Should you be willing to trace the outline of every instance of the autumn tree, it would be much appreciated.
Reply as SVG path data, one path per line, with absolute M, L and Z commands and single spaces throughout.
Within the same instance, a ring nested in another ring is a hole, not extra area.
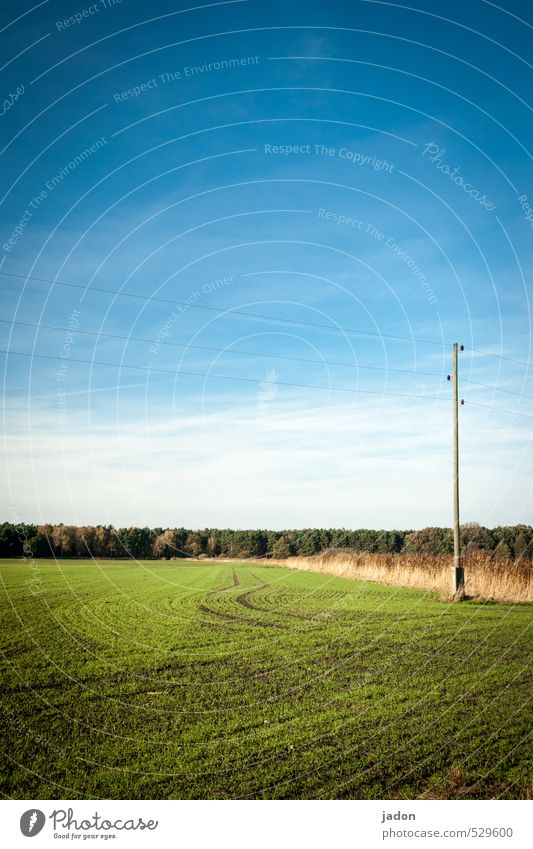
M 153 553 L 155 557 L 164 558 L 175 556 L 181 556 L 182 552 L 178 547 L 178 540 L 175 530 L 167 529 L 156 537 L 153 544 Z
M 294 554 L 294 544 L 291 538 L 288 534 L 284 534 L 276 540 L 273 546 L 272 555 L 275 559 L 286 559 Z

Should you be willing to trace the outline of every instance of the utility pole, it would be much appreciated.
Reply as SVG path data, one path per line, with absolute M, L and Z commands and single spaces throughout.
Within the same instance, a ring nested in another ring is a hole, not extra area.
M 461 564 L 459 515 L 459 433 L 458 410 L 459 401 L 458 384 L 458 343 L 453 343 L 453 350 L 453 456 L 453 486 L 454 520 L 453 536 L 454 540 L 454 556 L 452 585 L 454 593 L 457 598 L 463 598 L 465 589 L 464 570 Z M 460 349 L 465 350 L 462 344 Z

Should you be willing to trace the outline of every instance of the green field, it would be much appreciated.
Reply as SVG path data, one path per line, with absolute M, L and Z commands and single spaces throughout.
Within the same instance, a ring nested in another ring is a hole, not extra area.
M 527 666 L 531 653 L 530 606 L 478 603 L 448 604 L 432 594 L 253 564 L 107 561 L 36 561 L 32 567 L 19 561 L 0 561 L 2 584 L 2 793 L 8 798 L 524 798 L 531 794 L 531 774 L 527 772 L 528 734 L 531 728 L 530 693 Z

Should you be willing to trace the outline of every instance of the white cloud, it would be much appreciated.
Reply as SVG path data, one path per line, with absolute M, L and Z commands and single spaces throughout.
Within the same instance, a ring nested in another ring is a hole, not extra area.
M 3 512 L 12 503 L 23 520 L 75 523 L 252 527 L 346 526 L 351 527 L 418 527 L 433 524 L 449 524 L 451 512 L 451 412 L 448 403 L 358 396 L 354 403 L 330 403 L 318 409 L 303 405 L 303 395 L 281 392 L 260 409 L 254 394 L 247 405 L 242 398 L 226 405 L 225 412 L 200 414 L 176 410 L 172 415 L 153 408 L 130 410 L 113 421 L 93 410 L 90 418 L 81 411 L 70 413 L 66 433 L 57 434 L 57 417 L 44 407 L 34 408 L 29 420 L 22 407 L 10 418 L 6 436 L 6 487 L 3 494 Z M 528 487 L 525 447 L 532 431 L 517 420 L 496 418 L 485 421 L 485 412 L 470 408 L 462 414 L 463 518 L 491 523 L 528 520 L 517 516 Z M 500 497 L 509 483 L 511 492 Z

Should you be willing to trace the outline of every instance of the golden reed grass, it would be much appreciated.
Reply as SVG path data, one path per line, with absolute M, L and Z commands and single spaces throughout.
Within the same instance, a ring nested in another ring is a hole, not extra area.
M 284 567 L 333 575 L 339 577 L 377 582 L 397 586 L 433 590 L 452 596 L 452 557 L 448 555 L 371 553 L 342 550 L 330 550 L 310 557 L 293 557 L 277 562 Z M 463 555 L 462 560 L 465 570 L 465 591 L 468 598 L 513 602 L 531 602 L 533 597 L 531 561 L 494 558 L 489 552 L 477 551 Z

